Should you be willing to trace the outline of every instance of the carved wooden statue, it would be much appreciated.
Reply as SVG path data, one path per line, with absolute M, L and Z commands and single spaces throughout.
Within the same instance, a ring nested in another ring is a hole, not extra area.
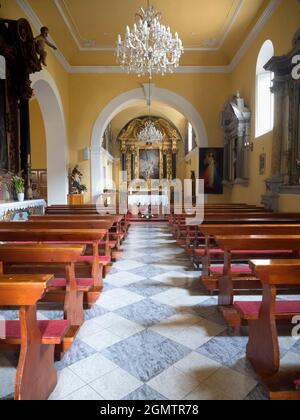
M 71 174 L 71 194 L 78 194 L 80 193 L 80 189 L 81 182 L 83 175 L 79 170 L 79 166 L 77 165 L 76 165 Z
M 46 44 L 54 50 L 57 50 L 56 46 L 54 45 L 48 40 L 49 30 L 47 27 L 42 27 L 40 31 L 40 35 L 38 36 L 34 39 L 36 47 L 37 54 L 39 55 L 39 61 L 41 65 L 47 66 L 46 61 L 47 55 L 46 48 Z

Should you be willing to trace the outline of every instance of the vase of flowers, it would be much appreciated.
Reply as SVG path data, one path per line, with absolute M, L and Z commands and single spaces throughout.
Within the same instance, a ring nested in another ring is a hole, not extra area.
M 83 195 L 83 194 L 87 192 L 87 188 L 85 184 L 80 184 L 78 187 L 78 192 Z
M 13 186 L 19 202 L 23 202 L 24 201 L 25 191 L 25 183 L 24 179 L 19 176 L 14 176 L 12 179 Z

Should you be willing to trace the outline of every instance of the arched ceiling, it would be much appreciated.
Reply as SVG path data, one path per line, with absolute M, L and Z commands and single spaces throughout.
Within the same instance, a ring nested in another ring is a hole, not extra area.
M 44 25 L 49 26 L 52 37 L 69 64 L 75 66 L 98 66 L 102 65 L 111 66 L 116 64 L 114 53 L 118 33 L 124 34 L 127 25 L 132 26 L 134 22 L 134 16 L 141 6 L 146 7 L 146 0 L 21 0 L 29 6 Z M 228 65 L 244 41 L 269 5 L 271 0 L 151 0 L 151 2 L 163 15 L 162 22 L 171 27 L 172 33 L 178 32 L 183 41 L 186 51 L 182 59 L 182 65 Z
M 143 116 L 148 115 L 148 107 L 145 101 L 137 101 L 117 115 L 111 122 L 113 139 L 115 140 L 123 127 L 130 121 L 136 118 Z M 186 117 L 174 109 L 157 101 L 153 101 L 151 108 L 151 115 L 159 117 L 165 118 L 173 123 L 179 131 L 183 140 L 185 137 L 185 132 L 187 121 Z

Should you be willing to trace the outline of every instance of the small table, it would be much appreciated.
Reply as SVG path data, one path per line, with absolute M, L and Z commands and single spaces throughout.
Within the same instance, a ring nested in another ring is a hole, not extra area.
M 84 195 L 82 194 L 71 194 L 69 195 L 68 196 L 68 205 L 72 206 L 73 205 L 83 205 L 84 203 Z

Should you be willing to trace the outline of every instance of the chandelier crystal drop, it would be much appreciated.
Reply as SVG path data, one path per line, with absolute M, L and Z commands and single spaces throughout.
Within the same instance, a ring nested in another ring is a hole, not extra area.
M 134 25 L 132 31 L 127 25 L 124 41 L 119 34 L 117 45 L 117 59 L 122 68 L 129 73 L 136 73 L 140 76 L 147 74 L 152 78 L 152 73 L 160 74 L 173 73 L 175 69 L 179 67 L 179 61 L 184 50 L 182 42 L 177 32 L 174 37 L 169 27 L 161 24 L 162 15 L 156 10 L 154 6 L 150 6 L 149 1 L 146 11 L 142 7 L 136 15 L 137 22 Z
M 144 123 L 144 127 L 138 134 L 138 140 L 147 144 L 151 144 L 158 143 L 163 141 L 163 135 L 160 130 L 158 130 L 155 126 L 154 122 L 150 119 L 149 119 Z

